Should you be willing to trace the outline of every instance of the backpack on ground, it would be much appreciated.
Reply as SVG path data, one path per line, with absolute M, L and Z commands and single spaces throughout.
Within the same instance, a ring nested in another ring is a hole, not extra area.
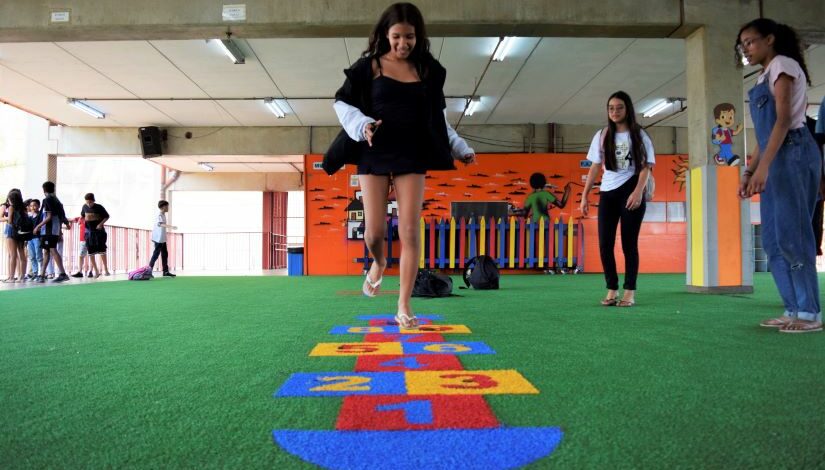
M 145 267 L 138 268 L 132 271 L 128 272 L 128 280 L 149 280 L 154 277 L 152 273 L 152 267 L 148 266 L 143 266 Z
M 412 293 L 412 297 L 448 297 L 452 295 L 452 290 L 453 286 L 452 279 L 448 276 L 428 270 L 420 270 L 416 278 Z
M 498 267 L 495 262 L 490 256 L 484 255 L 479 255 L 469 261 L 464 272 L 463 279 L 467 287 L 472 287 L 479 290 L 499 289 L 499 285 L 500 273 Z
M 22 241 L 30 241 L 33 237 L 34 222 L 26 215 L 28 214 L 15 211 L 14 218 L 12 225 L 14 230 L 13 237 L 15 240 Z

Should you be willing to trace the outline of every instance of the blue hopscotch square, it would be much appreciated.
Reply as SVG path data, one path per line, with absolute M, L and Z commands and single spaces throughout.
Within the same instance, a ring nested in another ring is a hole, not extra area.
M 381 314 L 379 315 L 361 315 L 356 318 L 359 320 L 365 321 L 374 320 L 394 320 L 395 314 Z M 416 317 L 420 319 L 435 321 L 439 321 L 443 320 L 442 315 L 434 314 L 416 314 Z
M 417 343 L 407 342 L 402 343 L 403 354 L 408 355 L 445 354 L 495 354 L 495 351 L 483 342 L 421 342 Z
M 386 334 L 397 334 L 400 332 L 398 326 L 336 326 L 331 329 L 329 334 L 335 335 L 346 334 L 369 334 L 373 333 Z M 380 331 L 372 331 L 370 330 L 380 329 Z
M 403 372 L 349 372 L 330 372 L 298 373 L 292 374 L 273 396 L 278 397 L 317 396 L 383 395 L 406 395 L 405 377 Z

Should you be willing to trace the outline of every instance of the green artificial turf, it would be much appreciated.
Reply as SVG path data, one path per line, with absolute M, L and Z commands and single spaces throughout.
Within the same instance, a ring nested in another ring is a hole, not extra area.
M 142 282 L 119 282 L 0 291 L 0 468 L 314 468 L 280 449 L 271 440 L 272 429 L 333 429 L 341 398 L 272 398 L 273 394 L 293 372 L 353 371 L 355 358 L 307 357 L 315 343 L 358 340 L 363 336 L 328 336 L 333 325 L 366 325 L 356 315 L 392 312 L 396 300 L 388 295 L 372 299 L 337 292 L 360 289 L 361 279 L 353 277 L 183 277 Z M 467 325 L 474 333 L 463 340 L 487 342 L 498 354 L 460 357 L 466 369 L 516 369 L 541 391 L 540 395 L 507 395 L 487 397 L 495 413 L 505 426 L 560 426 L 566 434 L 553 455 L 530 466 L 568 468 L 809 468 L 825 466 L 825 334 L 791 335 L 757 327 L 760 320 L 783 311 L 770 276 L 756 275 L 754 295 L 720 296 L 685 293 L 684 275 L 641 275 L 635 308 L 605 308 L 597 305 L 604 293 L 601 275 L 504 276 L 501 291 L 457 290 L 461 297 L 413 301 L 417 313 L 443 313 L 446 323 Z M 384 288 L 397 289 L 397 278 L 387 278 Z

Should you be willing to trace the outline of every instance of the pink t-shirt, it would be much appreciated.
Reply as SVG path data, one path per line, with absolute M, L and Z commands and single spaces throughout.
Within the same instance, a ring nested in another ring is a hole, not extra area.
M 806 97 L 807 86 L 805 74 L 799 64 L 794 60 L 786 56 L 780 55 L 776 55 L 762 72 L 757 80 L 757 84 L 762 83 L 769 76 L 769 89 L 771 94 L 775 96 L 775 83 L 779 76 L 784 73 L 793 79 L 792 83 L 790 105 L 791 103 L 791 129 L 795 129 L 805 127 L 806 121 L 807 95 Z

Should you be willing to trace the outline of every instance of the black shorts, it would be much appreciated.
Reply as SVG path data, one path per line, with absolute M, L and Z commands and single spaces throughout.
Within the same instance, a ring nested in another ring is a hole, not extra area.
M 90 230 L 85 232 L 85 241 L 87 250 L 89 255 L 105 254 L 107 250 L 107 233 L 104 231 Z
M 60 235 L 41 235 L 40 239 L 40 243 L 41 249 L 47 250 L 48 249 L 56 249 L 58 243 L 60 239 Z

